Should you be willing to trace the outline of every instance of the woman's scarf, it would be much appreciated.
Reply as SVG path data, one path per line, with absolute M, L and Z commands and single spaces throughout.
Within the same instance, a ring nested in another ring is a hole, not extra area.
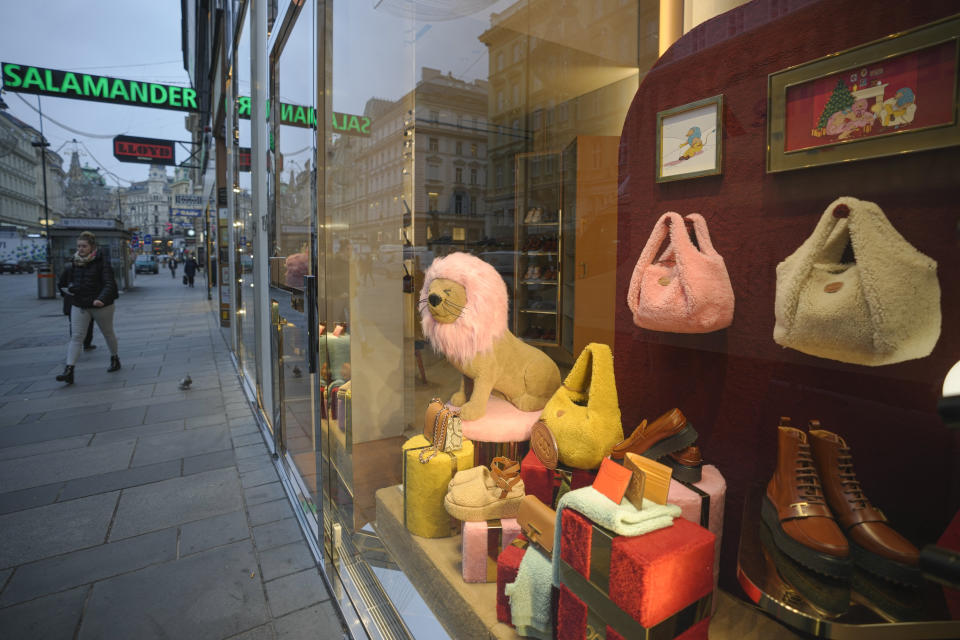
M 73 261 L 76 266 L 83 266 L 88 263 L 92 261 L 97 255 L 97 251 L 93 250 L 92 252 L 85 257 L 81 256 L 79 252 L 75 253 L 73 257 Z

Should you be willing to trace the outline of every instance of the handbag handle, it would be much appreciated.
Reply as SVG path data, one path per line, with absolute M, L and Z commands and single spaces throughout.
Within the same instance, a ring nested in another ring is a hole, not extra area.
M 691 249 L 696 250 L 690 239 L 682 216 L 675 212 L 666 212 L 659 218 L 636 264 L 629 284 L 627 300 L 628 306 L 633 314 L 637 314 L 639 303 L 643 272 L 654 260 L 667 234 L 670 234 L 670 244 L 664 254 L 672 254 L 680 270 L 683 269 L 681 253 L 671 249 L 675 247 L 685 246 Z M 706 222 L 700 214 L 691 214 L 687 217 L 692 223 L 700 246 L 709 250 L 705 252 L 709 255 L 717 255 L 712 245 L 706 226 Z
M 692 213 L 685 216 L 686 220 L 692 223 L 693 228 L 698 245 L 701 253 L 710 256 L 719 256 L 713 245 L 705 218 L 700 213 Z
M 588 409 L 604 406 L 613 409 L 619 414 L 619 406 L 614 375 L 612 351 L 608 345 L 599 343 L 591 343 L 586 345 L 563 382 L 563 387 L 571 396 L 572 401 L 586 400 Z

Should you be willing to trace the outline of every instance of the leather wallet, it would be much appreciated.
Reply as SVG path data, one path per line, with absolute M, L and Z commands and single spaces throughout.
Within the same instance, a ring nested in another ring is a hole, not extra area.
M 553 550 L 556 512 L 533 495 L 525 495 L 520 504 L 517 519 L 523 533 L 527 539 L 541 547 L 545 551 L 552 554 Z
M 642 498 L 646 498 L 657 504 L 666 504 L 672 473 L 672 468 L 645 457 L 628 451 L 625 455 L 624 466 L 633 472 L 634 477 L 627 489 L 626 496 L 638 509 L 642 509 Z

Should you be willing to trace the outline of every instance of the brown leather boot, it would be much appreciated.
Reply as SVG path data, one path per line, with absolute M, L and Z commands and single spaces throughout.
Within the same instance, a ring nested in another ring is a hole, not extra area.
M 883 578 L 905 584 L 919 584 L 921 577 L 918 566 L 918 549 L 890 527 L 884 514 L 872 505 L 863 492 L 854 472 L 851 453 L 844 439 L 835 433 L 820 428 L 819 422 L 814 420 L 810 422 L 809 439 L 814 461 L 821 479 L 827 503 L 851 543 L 851 554 L 855 564 Z
M 692 445 L 679 451 L 671 453 L 659 460 L 673 469 L 673 478 L 681 482 L 692 483 L 700 482 L 702 479 L 702 472 L 703 460 L 701 452 L 698 446 Z
M 851 570 L 848 543 L 838 526 L 824 500 L 816 468 L 813 462 L 806 436 L 802 431 L 789 426 L 789 418 L 782 418 L 778 434 L 778 457 L 777 468 L 767 486 L 761 514 L 763 521 L 769 528 L 777 547 L 795 561 L 819 573 L 840 578 L 849 577 Z
M 674 408 L 651 423 L 642 422 L 629 437 L 614 447 L 610 455 L 614 459 L 623 459 L 626 453 L 630 452 L 656 460 L 672 452 L 678 451 L 692 444 L 696 441 L 698 434 L 679 409 Z

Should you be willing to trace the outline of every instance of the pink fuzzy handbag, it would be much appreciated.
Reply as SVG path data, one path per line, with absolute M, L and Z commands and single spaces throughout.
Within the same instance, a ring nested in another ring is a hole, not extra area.
M 662 215 L 656 224 L 637 262 L 630 282 L 627 300 L 635 325 L 651 330 L 679 333 L 707 333 L 726 328 L 731 324 L 734 310 L 734 294 L 723 259 L 713 248 L 705 219 L 699 214 L 689 214 L 685 219 L 692 223 L 699 249 L 693 244 L 682 217 L 678 213 L 669 212 Z M 670 237 L 670 243 L 657 260 L 657 254 L 668 232 Z

